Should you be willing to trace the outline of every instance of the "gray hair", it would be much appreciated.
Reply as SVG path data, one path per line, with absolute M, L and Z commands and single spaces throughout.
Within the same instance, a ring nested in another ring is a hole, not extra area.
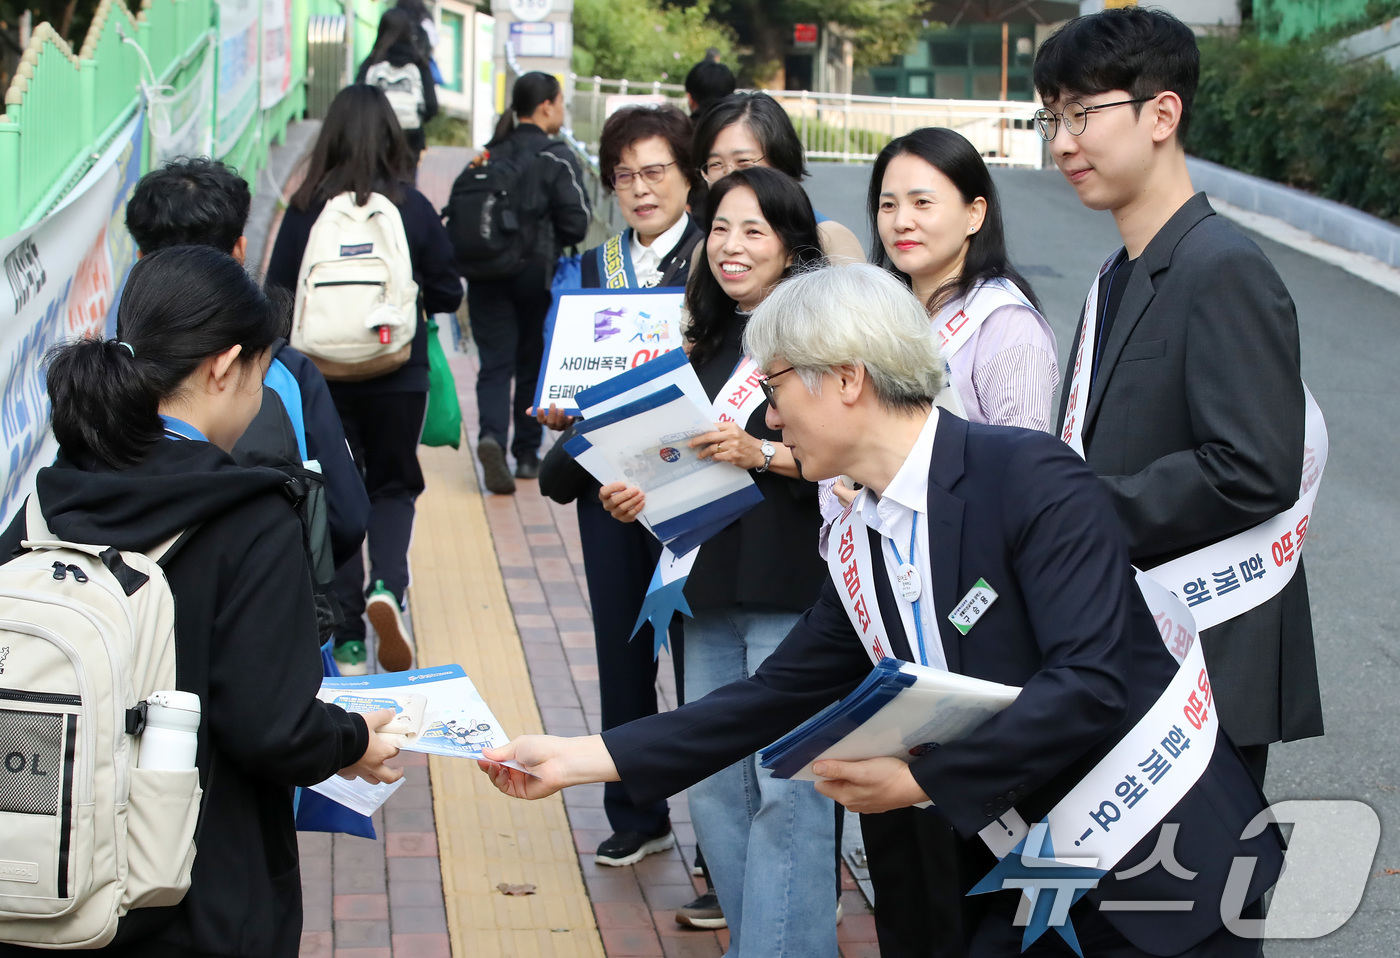
M 843 364 L 862 366 L 881 405 L 894 410 L 928 406 L 945 384 L 945 363 L 924 307 L 900 281 L 884 269 L 864 262 L 808 269 L 781 282 L 763 301 L 749 319 L 744 336 L 745 349 L 763 369 L 777 356 L 789 363 L 810 391 L 819 391 L 822 375 Z

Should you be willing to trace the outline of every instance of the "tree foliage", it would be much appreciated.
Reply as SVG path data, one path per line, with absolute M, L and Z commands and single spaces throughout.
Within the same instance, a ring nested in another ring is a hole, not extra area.
M 704 58 L 708 49 L 718 49 L 721 61 L 732 62 L 734 38 L 729 29 L 709 19 L 710 0 L 702 0 L 686 8 L 668 6 L 660 0 L 575 0 L 573 17 L 574 31 L 574 71 L 581 76 L 595 75 L 644 82 L 657 81 L 680 82 L 692 66 Z
M 1278 44 L 1247 36 L 1237 41 L 1214 39 L 1202 42 L 1202 69 L 1187 146 L 1192 153 L 1236 169 L 1300 188 L 1400 224 L 1400 79 L 1381 62 L 1336 63 L 1317 43 Z

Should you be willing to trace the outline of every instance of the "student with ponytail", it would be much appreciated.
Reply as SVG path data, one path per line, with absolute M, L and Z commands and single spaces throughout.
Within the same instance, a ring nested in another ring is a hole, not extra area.
M 544 346 L 543 325 L 551 304 L 550 286 L 556 262 L 563 248 L 583 242 L 589 228 L 590 212 L 577 162 L 567 145 L 551 139 L 562 128 L 565 112 L 563 92 L 557 78 L 539 71 L 522 75 L 513 86 L 511 107 L 502 117 L 488 146 L 488 167 L 506 166 L 519 172 L 511 201 L 522 233 L 518 248 L 532 250 L 508 276 L 477 277 L 469 263 L 460 264 L 469 281 L 467 294 L 473 335 L 480 352 L 480 372 L 476 383 L 480 431 L 478 452 L 488 490 L 497 494 L 514 493 L 516 478 L 538 478 L 543 428 L 531 412 Z M 513 478 L 505 457 L 509 448 L 517 463 Z
M 50 355 L 47 381 L 60 453 L 54 465 L 39 471 L 35 494 L 48 527 L 63 540 L 144 552 L 186 530 L 193 530 L 164 567 L 176 607 L 177 689 L 199 695 L 202 707 L 196 762 L 205 795 L 190 889 L 178 906 L 135 909 L 120 920 L 116 940 L 97 954 L 151 957 L 205 955 L 292 958 L 298 954 L 302 916 L 291 785 L 312 785 L 338 772 L 388 782 L 402 774 L 383 765 L 398 749 L 371 731 L 393 717 L 390 712 L 353 715 L 316 699 L 321 677 L 314 604 L 301 541 L 302 526 L 284 489 L 286 475 L 271 469 L 237 467 L 229 452 L 259 409 L 271 344 L 285 333 L 287 309 L 267 297 L 232 257 L 208 247 L 178 246 L 147 255 L 132 268 L 119 305 L 117 340 L 84 339 L 57 346 Z M 0 562 L 22 555 L 27 526 L 23 507 L 0 538 Z M 0 956 L 38 953 L 0 942 Z

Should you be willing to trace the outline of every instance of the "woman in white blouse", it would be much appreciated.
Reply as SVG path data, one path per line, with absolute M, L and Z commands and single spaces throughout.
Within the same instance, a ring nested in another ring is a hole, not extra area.
M 952 372 L 951 385 L 963 409 L 955 410 L 971 421 L 1052 431 L 1053 405 L 1059 381 L 1055 338 L 1028 283 L 1008 263 L 999 199 L 985 163 L 971 143 L 953 130 L 924 127 L 894 140 L 878 155 L 867 199 L 872 234 L 880 241 L 872 260 L 903 280 L 926 307 L 944 342 L 944 356 Z
M 925 306 L 939 335 L 950 376 L 938 403 L 970 421 L 1052 431 L 1054 404 L 1060 379 L 1055 338 L 1028 283 L 1009 264 L 997 191 L 982 157 L 965 137 L 946 128 L 921 128 L 888 143 L 876 160 L 867 197 L 872 238 L 878 239 L 871 260 L 902 280 Z M 823 543 L 827 526 L 854 493 L 838 480 L 830 491 L 822 483 Z

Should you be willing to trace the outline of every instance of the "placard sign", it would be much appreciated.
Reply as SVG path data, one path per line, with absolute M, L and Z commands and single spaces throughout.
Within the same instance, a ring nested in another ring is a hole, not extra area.
M 580 412 L 573 398 L 581 390 L 600 384 L 624 371 L 681 347 L 681 312 L 684 300 L 683 287 L 651 289 L 583 289 L 558 292 L 545 326 L 545 348 L 535 399 L 536 408 L 547 408 L 552 402 L 576 416 Z

